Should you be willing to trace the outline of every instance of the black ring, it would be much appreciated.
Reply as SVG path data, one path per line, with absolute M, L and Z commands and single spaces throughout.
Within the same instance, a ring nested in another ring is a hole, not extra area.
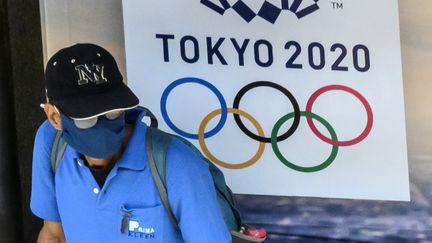
M 278 142 L 282 141 L 288 138 L 295 132 L 299 125 L 301 113 L 298 103 L 295 98 L 287 89 L 280 85 L 272 82 L 266 81 L 256 81 L 258 82 L 251 83 L 242 88 L 237 94 L 234 100 L 233 108 L 239 109 L 240 101 L 244 94 L 250 90 L 257 87 L 269 87 L 274 88 L 282 92 L 286 96 L 287 96 L 291 103 L 294 109 L 294 120 L 292 125 L 288 131 L 281 135 L 276 138 Z M 240 129 L 247 135 L 251 138 L 258 141 L 267 143 L 271 143 L 271 137 L 262 137 L 253 133 L 249 130 L 246 127 L 241 120 L 240 116 L 238 114 L 234 114 L 235 121 Z M 287 111 L 287 115 L 290 111 Z

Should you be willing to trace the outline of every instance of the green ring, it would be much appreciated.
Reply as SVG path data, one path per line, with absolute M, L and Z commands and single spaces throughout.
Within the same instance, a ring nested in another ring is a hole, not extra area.
M 279 130 L 284 123 L 290 119 L 294 117 L 295 112 L 293 112 L 286 115 L 279 119 L 275 125 L 272 130 L 271 137 L 271 144 L 274 152 L 278 159 L 288 167 L 296 171 L 309 173 L 310 172 L 315 172 L 320 171 L 328 167 L 335 159 L 337 155 L 339 146 L 333 145 L 331 153 L 329 157 L 322 163 L 316 166 L 310 167 L 303 167 L 292 163 L 285 158 L 280 151 L 277 144 L 277 135 Z M 338 141 L 337 136 L 335 131 L 329 123 L 323 118 L 313 113 L 309 112 L 302 111 L 300 116 L 309 117 L 316 120 L 324 125 L 330 133 L 331 137 L 333 141 Z

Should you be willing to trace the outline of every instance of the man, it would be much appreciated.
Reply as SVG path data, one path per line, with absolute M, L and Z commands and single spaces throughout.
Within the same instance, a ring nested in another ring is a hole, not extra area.
M 48 102 L 43 106 L 48 120 L 39 127 L 35 140 L 33 162 L 32 191 L 30 207 L 33 213 L 44 220 L 44 225 L 40 232 L 38 242 L 44 243 L 53 242 L 85 243 L 104 242 L 164 242 L 168 243 L 185 242 L 197 243 L 230 242 L 231 238 L 223 219 L 218 205 L 212 179 L 207 164 L 202 162 L 189 147 L 177 139 L 172 139 L 168 148 L 166 169 L 167 189 L 170 205 L 178 221 L 180 230 L 176 230 L 163 206 L 157 189 L 153 181 L 146 157 L 145 144 L 147 126 L 142 120 L 146 112 L 138 107 L 139 100 L 124 83 L 113 56 L 103 48 L 92 44 L 78 44 L 58 51 L 47 63 L 45 78 Z M 68 145 L 56 170 L 53 170 L 50 161 L 52 148 L 57 131 L 61 131 L 61 135 Z

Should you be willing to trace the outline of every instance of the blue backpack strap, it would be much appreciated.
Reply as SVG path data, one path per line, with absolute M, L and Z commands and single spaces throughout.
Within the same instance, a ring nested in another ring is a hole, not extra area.
M 166 186 L 166 153 L 170 140 L 170 136 L 155 128 L 148 127 L 146 134 L 146 152 L 148 161 L 152 176 L 157 188 L 164 207 L 170 219 L 173 223 L 177 230 L 179 230 L 178 222 L 173 212 L 169 203 Z
M 61 131 L 57 131 L 52 148 L 51 153 L 50 161 L 53 174 L 55 174 L 61 159 L 66 149 L 67 145 L 66 141 L 62 138 L 61 133 Z

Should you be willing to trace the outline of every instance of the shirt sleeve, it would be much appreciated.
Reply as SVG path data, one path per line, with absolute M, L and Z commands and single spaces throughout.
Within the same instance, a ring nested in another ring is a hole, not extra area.
M 61 221 L 59 216 L 56 198 L 54 175 L 51 166 L 50 157 L 56 130 L 48 121 L 45 121 L 39 128 L 36 134 L 35 138 L 33 154 L 32 175 L 32 180 L 30 204 L 31 211 L 37 216 L 45 220 L 58 222 Z
M 213 180 L 209 170 L 208 164 L 196 155 L 192 149 L 179 140 L 172 138 L 167 155 L 167 186 L 169 201 L 173 211 L 178 221 L 184 241 L 188 243 L 226 243 L 231 242 L 231 236 L 225 223 L 216 197 L 216 193 Z

